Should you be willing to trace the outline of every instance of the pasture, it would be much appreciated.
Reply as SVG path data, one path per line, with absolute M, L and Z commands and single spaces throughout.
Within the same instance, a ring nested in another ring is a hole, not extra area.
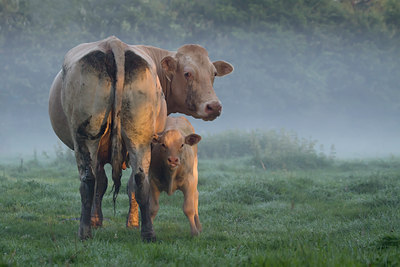
M 163 193 L 160 199 L 160 209 L 154 224 L 158 242 L 149 244 L 141 242 L 139 230 L 124 228 L 128 207 L 128 200 L 123 188 L 118 198 L 114 216 L 110 183 L 104 200 L 103 209 L 105 219 L 103 227 L 93 231 L 94 238 L 84 242 L 79 241 L 77 234 L 80 212 L 79 184 L 76 167 L 72 163 L 52 161 L 46 163 L 36 159 L 23 164 L 6 162 L 0 164 L 0 266 L 46 266 L 50 265 L 77 266 L 265 266 L 395 266 L 400 264 L 400 160 L 396 158 L 381 160 L 337 161 L 329 167 L 306 170 L 267 170 L 251 164 L 249 158 L 213 160 L 200 159 L 199 172 L 199 213 L 203 228 L 201 236 L 191 238 L 189 224 L 182 211 L 183 196 L 179 191 L 170 197 Z M 129 175 L 129 170 L 124 172 L 123 183 L 124 188 Z

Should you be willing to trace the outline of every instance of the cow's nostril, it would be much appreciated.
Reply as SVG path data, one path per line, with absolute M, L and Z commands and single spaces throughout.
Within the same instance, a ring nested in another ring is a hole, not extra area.
M 215 101 L 206 105 L 205 111 L 207 114 L 211 114 L 218 115 L 221 113 L 222 107 L 219 101 Z

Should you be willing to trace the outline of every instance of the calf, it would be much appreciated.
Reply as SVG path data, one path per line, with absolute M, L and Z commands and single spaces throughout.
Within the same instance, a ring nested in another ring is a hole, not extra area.
M 192 235 L 198 235 L 202 228 L 199 220 L 198 211 L 198 192 L 197 188 L 198 180 L 198 172 L 197 167 L 198 163 L 197 154 L 197 143 L 201 140 L 201 136 L 195 134 L 192 126 L 186 118 L 182 117 L 174 118 L 168 116 L 164 132 L 159 136 L 155 136 L 152 142 L 153 146 L 151 156 L 150 170 L 149 171 L 151 193 L 150 200 L 150 214 L 153 221 L 159 209 L 159 198 L 160 192 L 165 191 L 170 196 L 178 189 L 182 191 L 184 195 L 183 211 L 189 221 Z

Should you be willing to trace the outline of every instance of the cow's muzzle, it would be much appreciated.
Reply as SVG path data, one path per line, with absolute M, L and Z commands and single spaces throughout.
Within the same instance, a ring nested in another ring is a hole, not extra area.
M 205 116 L 204 120 L 213 120 L 221 114 L 222 110 L 222 106 L 220 101 L 211 101 L 213 102 L 206 103 L 204 110 L 206 117 Z

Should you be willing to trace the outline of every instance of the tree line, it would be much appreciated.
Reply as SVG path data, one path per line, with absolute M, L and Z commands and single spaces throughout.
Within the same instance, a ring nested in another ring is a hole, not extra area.
M 37 115 L 42 118 L 46 116 L 48 92 L 53 78 L 60 68 L 65 53 L 78 43 L 94 41 L 113 35 L 130 44 L 148 44 L 173 50 L 185 43 L 198 43 L 206 47 L 212 59 L 224 59 L 232 62 L 236 70 L 232 76 L 219 82 L 221 88 L 217 93 L 223 101 L 225 110 L 233 116 L 240 116 L 237 106 L 251 114 L 267 114 L 272 117 L 293 112 L 300 114 L 351 113 L 356 117 L 371 113 L 371 117 L 398 117 L 400 109 L 400 90 L 398 90 L 400 71 L 400 3 L 396 0 L 239 0 L 206 0 L 200 1 L 178 0 L 69 0 L 0 0 L 0 11 L 0 111 L 4 114 L 21 114 L 21 120 L 32 128 L 36 122 L 30 118 Z M 1 127 L 12 127 L 12 120 L 3 120 Z

